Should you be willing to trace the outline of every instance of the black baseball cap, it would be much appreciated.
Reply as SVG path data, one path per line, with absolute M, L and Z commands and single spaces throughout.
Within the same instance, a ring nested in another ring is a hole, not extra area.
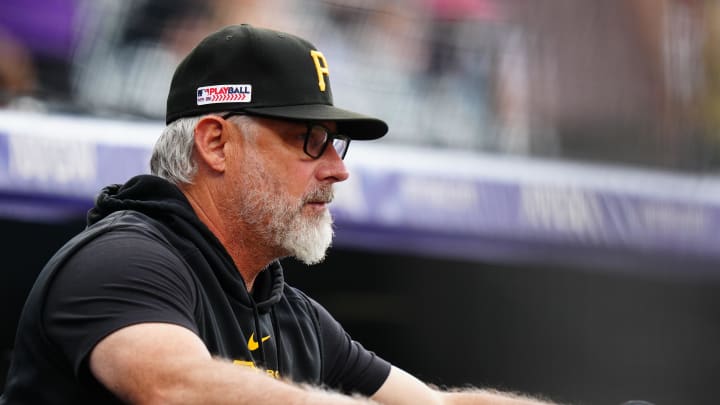
M 335 107 L 330 85 L 328 64 L 323 54 L 310 42 L 291 34 L 242 24 L 225 27 L 207 36 L 192 50 L 178 66 L 173 76 L 167 101 L 166 124 L 171 123 L 179 118 L 223 111 L 234 111 L 272 118 L 308 121 L 333 121 L 337 123 L 339 133 L 361 140 L 378 139 L 388 132 L 388 125 L 382 120 Z

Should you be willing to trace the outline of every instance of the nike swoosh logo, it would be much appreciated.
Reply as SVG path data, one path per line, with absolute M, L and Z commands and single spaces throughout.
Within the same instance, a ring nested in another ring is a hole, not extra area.
M 251 351 L 257 350 L 259 347 L 259 343 L 255 340 L 254 336 L 254 332 L 253 332 L 250 337 L 248 341 L 247 348 Z M 261 342 L 264 342 L 271 338 L 269 337 L 271 336 L 266 336 L 261 338 Z

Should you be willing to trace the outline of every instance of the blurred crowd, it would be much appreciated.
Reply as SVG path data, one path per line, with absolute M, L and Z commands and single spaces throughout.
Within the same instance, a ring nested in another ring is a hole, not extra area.
M 291 32 L 307 38 L 321 49 L 329 60 L 336 105 L 382 117 L 390 123 L 391 135 L 382 141 L 509 154 L 650 166 L 675 170 L 715 171 L 720 163 L 720 3 L 714 0 L 186 0 L 3 0 L 0 4 L 0 105 L 10 108 L 98 115 L 126 119 L 162 119 L 170 78 L 177 63 L 204 35 L 225 25 L 244 22 Z

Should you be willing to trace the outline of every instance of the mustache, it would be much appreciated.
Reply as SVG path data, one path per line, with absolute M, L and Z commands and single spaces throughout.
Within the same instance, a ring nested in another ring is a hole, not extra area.
M 306 194 L 303 198 L 302 202 L 303 204 L 310 203 L 320 203 L 320 202 L 328 204 L 334 199 L 334 191 L 331 185 L 327 187 L 320 187 Z

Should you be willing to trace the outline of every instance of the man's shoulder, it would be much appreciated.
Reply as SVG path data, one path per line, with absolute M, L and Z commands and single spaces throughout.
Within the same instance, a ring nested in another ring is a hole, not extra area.
M 298 301 L 303 302 L 309 304 L 316 302 L 305 293 L 301 290 L 285 282 L 283 289 L 283 294 L 285 298 L 291 301 Z
M 109 214 L 100 220 L 87 227 L 83 233 L 101 233 L 113 230 L 135 230 L 141 233 L 160 233 L 159 227 L 160 223 L 146 215 L 138 211 L 130 210 L 120 210 Z
M 162 229 L 163 225 L 157 221 L 140 212 L 129 210 L 122 211 L 116 211 L 89 226 L 83 231 L 67 242 L 66 246 L 74 246 L 81 247 L 88 244 L 94 244 L 100 241 L 111 239 L 122 239 L 129 243 L 136 241 L 139 243 L 159 244 L 170 245 Z
M 287 301 L 296 307 L 300 306 L 310 313 L 317 322 L 318 316 L 327 312 L 324 306 L 303 291 L 286 283 L 285 282 L 283 293 L 284 296 Z
M 82 251 L 99 249 L 104 252 L 106 250 L 123 251 L 131 253 L 135 251 L 144 252 L 153 252 L 157 254 L 166 254 L 174 252 L 173 256 L 180 256 L 167 237 L 167 231 L 161 223 L 140 212 L 128 210 L 114 212 L 88 227 L 73 240 L 69 241 L 69 244 L 78 244 Z
M 61 291 L 73 291 L 75 295 L 90 294 L 106 285 L 124 286 L 125 291 L 142 290 L 147 285 L 161 285 L 169 283 L 187 286 L 194 284 L 190 269 L 180 253 L 167 241 L 159 230 L 141 214 L 131 211 L 118 211 L 87 228 L 75 238 L 67 243 L 47 264 L 39 277 L 38 285 Z
M 64 244 L 47 263 L 42 273 L 56 273 L 55 269 L 67 267 L 68 262 L 103 265 L 100 267 L 110 267 L 124 263 L 144 253 L 154 256 L 160 255 L 168 257 L 177 256 L 157 225 L 148 217 L 142 213 L 127 210 L 114 212 L 89 226 Z

